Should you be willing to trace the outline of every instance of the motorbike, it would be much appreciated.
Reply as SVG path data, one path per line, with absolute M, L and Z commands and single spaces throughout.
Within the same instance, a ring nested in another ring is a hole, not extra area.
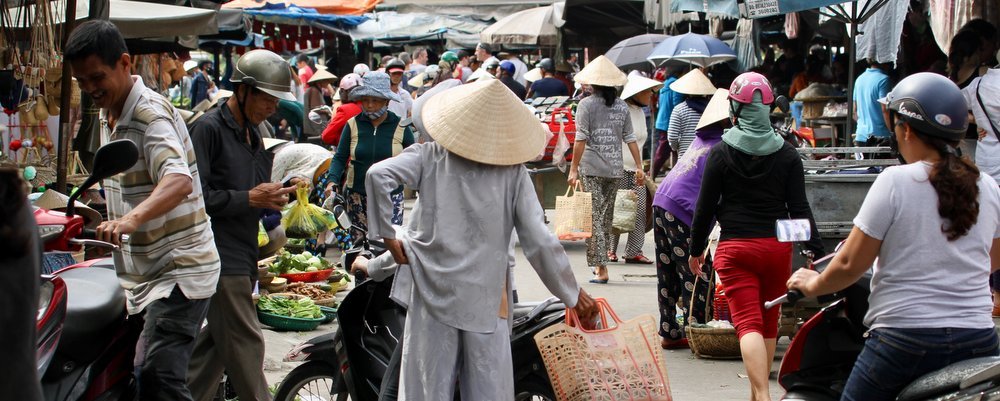
M 871 291 L 871 269 L 856 282 L 842 291 L 817 297 L 819 304 L 830 304 L 804 323 L 792 340 L 781 362 L 778 374 L 778 382 L 786 392 L 782 399 L 786 401 L 833 401 L 839 399 L 856 360 L 864 347 L 866 327 L 862 321 L 868 310 L 868 298 Z M 1000 357 L 984 357 L 961 361 L 921 377 L 909 384 L 898 396 L 897 401 L 939 400 L 944 401 L 964 401 L 1000 399 Z M 781 304 L 793 304 L 804 297 L 801 293 L 793 290 L 774 300 L 765 303 L 765 308 L 769 309 Z M 833 253 L 815 262 L 807 261 L 807 267 L 822 271 L 834 257 Z
M 127 316 L 125 305 L 125 295 L 110 259 L 95 259 L 61 269 L 50 275 L 41 275 L 42 280 L 37 318 L 37 367 L 45 400 L 61 401 L 72 400 L 96 401 L 113 400 L 135 400 L 137 395 L 133 371 L 134 349 L 142 324 Z M 69 199 L 65 213 L 37 208 L 33 210 L 45 251 L 77 251 L 84 245 L 117 248 L 112 244 L 95 240 L 95 231 L 84 229 L 84 218 L 74 214 L 75 201 L 88 189 L 99 181 L 125 171 L 138 161 L 138 149 L 132 141 L 120 140 L 103 145 L 96 153 L 92 173 Z
M 338 326 L 336 331 L 318 336 L 292 348 L 283 359 L 287 362 L 303 362 L 289 373 L 277 388 L 274 399 L 278 401 L 292 401 L 302 399 L 327 399 L 365 401 L 379 400 L 379 392 L 393 352 L 400 343 L 404 328 L 405 310 L 389 298 L 392 285 L 392 277 L 380 282 L 359 276 L 355 280 L 356 286 L 345 297 L 338 309 Z M 565 305 L 553 297 L 542 302 L 514 303 L 511 342 L 516 400 L 556 400 L 555 396 L 541 356 L 532 337 L 545 328 L 565 320 Z M 375 242 L 369 242 L 363 234 L 341 258 L 342 267 L 350 268 L 357 256 L 383 252 L 384 246 Z M 334 213 L 342 227 L 349 228 L 350 222 L 340 205 L 336 205 Z

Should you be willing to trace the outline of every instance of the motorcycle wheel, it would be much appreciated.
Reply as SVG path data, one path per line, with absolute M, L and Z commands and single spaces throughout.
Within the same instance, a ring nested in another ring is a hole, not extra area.
M 314 400 L 346 401 L 348 397 L 347 392 L 337 393 L 337 383 L 339 379 L 339 372 L 325 364 L 317 362 L 308 362 L 293 369 L 281 382 L 274 395 L 274 401 L 295 401 L 305 399 Z
M 535 377 L 530 377 L 515 383 L 515 401 L 556 401 L 556 397 L 550 383 L 543 379 Z

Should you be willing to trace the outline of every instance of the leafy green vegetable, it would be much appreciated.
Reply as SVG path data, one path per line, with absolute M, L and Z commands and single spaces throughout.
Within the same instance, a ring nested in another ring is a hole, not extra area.
M 268 268 L 269 271 L 276 274 L 297 273 L 325 270 L 332 268 L 331 263 L 325 259 L 311 254 L 307 251 L 297 254 L 293 254 L 287 251 L 283 250 L 275 260 Z
M 257 307 L 260 311 L 277 315 L 284 316 L 307 319 L 323 318 L 324 316 L 319 307 L 310 298 L 293 299 L 277 296 L 261 296 L 258 302 Z

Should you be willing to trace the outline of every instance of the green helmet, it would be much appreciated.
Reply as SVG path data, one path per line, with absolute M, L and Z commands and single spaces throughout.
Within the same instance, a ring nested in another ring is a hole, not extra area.
M 450 63 L 454 63 L 459 61 L 459 59 L 455 52 L 450 51 L 446 51 L 441 55 L 441 59 Z
M 279 99 L 294 101 L 295 97 L 291 92 L 291 85 L 292 77 L 289 64 L 277 54 L 267 50 L 257 49 L 248 52 L 238 59 L 229 82 L 244 84 L 251 86 Z

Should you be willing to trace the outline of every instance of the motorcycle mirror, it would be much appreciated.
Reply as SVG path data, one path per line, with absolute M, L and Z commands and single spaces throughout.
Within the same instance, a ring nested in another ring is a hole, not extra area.
M 352 228 L 352 223 L 345 209 L 342 205 L 335 205 L 333 211 L 334 215 L 339 226 L 346 230 Z
M 803 242 L 811 240 L 811 222 L 807 219 L 784 219 L 776 221 L 776 235 L 779 242 Z
M 130 140 L 122 139 L 107 143 L 96 151 L 94 158 L 92 171 L 90 175 L 76 190 L 70 197 L 67 204 L 66 213 L 67 216 L 74 216 L 75 201 L 87 190 L 99 181 L 108 178 L 125 171 L 135 165 L 139 158 L 138 149 L 135 143 Z
M 790 113 L 790 108 L 789 99 L 783 95 L 779 95 L 775 100 L 774 105 L 784 113 Z

